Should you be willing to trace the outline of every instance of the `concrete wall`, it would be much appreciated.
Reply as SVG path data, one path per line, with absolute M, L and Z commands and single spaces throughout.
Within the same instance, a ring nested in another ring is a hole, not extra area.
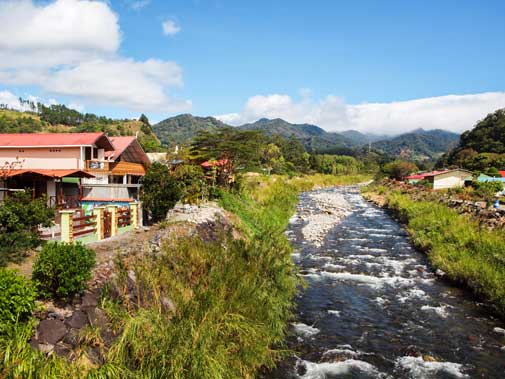
M 468 175 L 464 175 L 455 171 L 454 173 L 449 173 L 435 176 L 433 179 L 433 189 L 437 190 L 440 189 L 455 188 L 460 187 L 464 187 L 465 179 Z
M 10 163 L 19 160 L 23 161 L 20 166 L 13 167 L 16 169 L 78 169 L 82 166 L 80 163 L 80 147 L 62 147 L 60 148 L 26 148 L 22 149 L 16 148 L 0 148 L 0 162 L 8 162 Z

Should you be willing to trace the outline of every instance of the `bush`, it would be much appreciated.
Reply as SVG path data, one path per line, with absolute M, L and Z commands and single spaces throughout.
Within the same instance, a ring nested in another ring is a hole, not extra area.
M 37 257 L 34 263 L 32 277 L 41 295 L 47 298 L 68 298 L 75 294 L 84 290 L 86 282 L 91 278 L 91 270 L 95 264 L 95 252 L 79 243 L 73 244 L 69 244 L 47 243 Z
M 157 162 L 155 162 L 150 166 L 142 180 L 143 187 L 143 191 L 141 195 L 141 199 L 144 209 L 149 212 L 154 222 L 160 221 L 166 218 L 168 210 L 172 208 L 181 197 L 181 191 L 174 177 L 170 173 L 167 166 Z
M 24 192 L 15 192 L 0 207 L 0 266 L 4 266 L 11 261 L 19 261 L 22 257 L 25 251 L 37 246 L 40 242 L 37 230 L 39 225 L 46 226 L 50 226 L 54 215 L 54 211 L 47 208 L 45 198 L 32 200 L 31 195 Z
M 496 181 L 491 181 L 487 182 L 472 182 L 472 186 L 475 190 L 475 195 L 488 201 L 494 197 L 496 193 L 503 190 L 503 186 L 502 182 Z
M 36 292 L 34 287 L 30 281 L 22 276 L 17 274 L 14 270 L 6 269 L 0 269 L 0 329 L 2 329 L 5 324 L 13 324 L 19 321 L 23 321 L 26 317 L 30 315 L 35 305 L 34 301 L 36 297 Z
M 207 183 L 204 176 L 203 170 L 200 166 L 190 165 L 181 165 L 176 168 L 174 172 L 174 176 L 181 189 L 182 201 L 190 203 L 197 203 L 204 198 L 208 197 L 208 192 Z

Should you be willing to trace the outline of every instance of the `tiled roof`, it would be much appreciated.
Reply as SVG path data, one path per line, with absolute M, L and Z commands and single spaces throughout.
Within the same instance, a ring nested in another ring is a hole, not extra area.
M 8 177 L 12 177 L 25 174 L 31 174 L 54 178 L 73 177 L 79 177 L 92 178 L 95 176 L 84 171 L 75 169 L 13 169 L 11 170 L 6 170 L 6 172 L 0 173 L 3 176 Z
M 107 136 L 103 133 L 98 132 L 96 133 L 22 133 L 0 134 L 0 147 L 17 147 L 21 148 L 26 147 L 49 147 L 72 146 L 88 146 L 96 144 L 99 142 L 107 150 L 112 150 L 113 148 Z

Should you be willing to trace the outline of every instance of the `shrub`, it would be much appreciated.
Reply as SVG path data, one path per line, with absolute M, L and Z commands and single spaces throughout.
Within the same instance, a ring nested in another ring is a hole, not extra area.
M 208 196 L 208 192 L 207 183 L 204 176 L 203 170 L 200 166 L 190 165 L 179 165 L 174 172 L 174 176 L 181 189 L 181 200 L 190 203 L 197 203 L 204 198 Z
M 36 292 L 34 287 L 30 281 L 22 276 L 17 274 L 14 270 L 6 269 L 0 269 L 0 329 L 6 324 L 12 324 L 18 321 L 22 321 L 28 316 L 29 316 L 34 308 L 34 301 L 36 297 Z
M 46 226 L 50 226 L 55 213 L 52 209 L 48 209 L 44 198 L 32 200 L 31 195 L 24 192 L 15 192 L 0 207 L 0 266 L 4 266 L 10 261 L 19 261 L 26 250 L 36 247 L 40 242 L 37 230 L 39 225 Z
M 176 180 L 173 176 L 171 176 L 167 166 L 157 162 L 155 162 L 150 166 L 142 180 L 143 186 L 143 191 L 141 195 L 141 199 L 144 208 L 150 213 L 152 220 L 156 222 L 162 220 L 166 217 L 168 210 L 172 208 L 181 197 L 181 192 Z
M 503 190 L 503 186 L 502 182 L 496 181 L 490 181 L 488 182 L 473 182 L 472 185 L 475 189 L 475 195 L 476 195 L 488 201 L 492 199 L 496 193 Z
M 91 270 L 95 264 L 95 252 L 79 243 L 73 244 L 67 244 L 47 243 L 37 257 L 34 263 L 32 277 L 41 295 L 47 298 L 68 298 L 75 294 L 84 290 L 86 281 L 91 278 Z

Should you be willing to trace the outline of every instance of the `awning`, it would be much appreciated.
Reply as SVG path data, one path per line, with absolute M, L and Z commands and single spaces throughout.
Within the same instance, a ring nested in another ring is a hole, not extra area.
M 81 178 L 92 178 L 95 176 L 82 170 L 72 169 L 52 169 L 54 170 L 46 169 L 13 169 L 2 173 L 2 176 L 9 177 L 13 177 L 23 175 L 37 175 L 52 178 L 74 177 Z
M 141 164 L 121 161 L 117 163 L 116 163 L 112 169 L 112 175 L 127 175 L 144 176 L 146 172 L 145 167 Z

